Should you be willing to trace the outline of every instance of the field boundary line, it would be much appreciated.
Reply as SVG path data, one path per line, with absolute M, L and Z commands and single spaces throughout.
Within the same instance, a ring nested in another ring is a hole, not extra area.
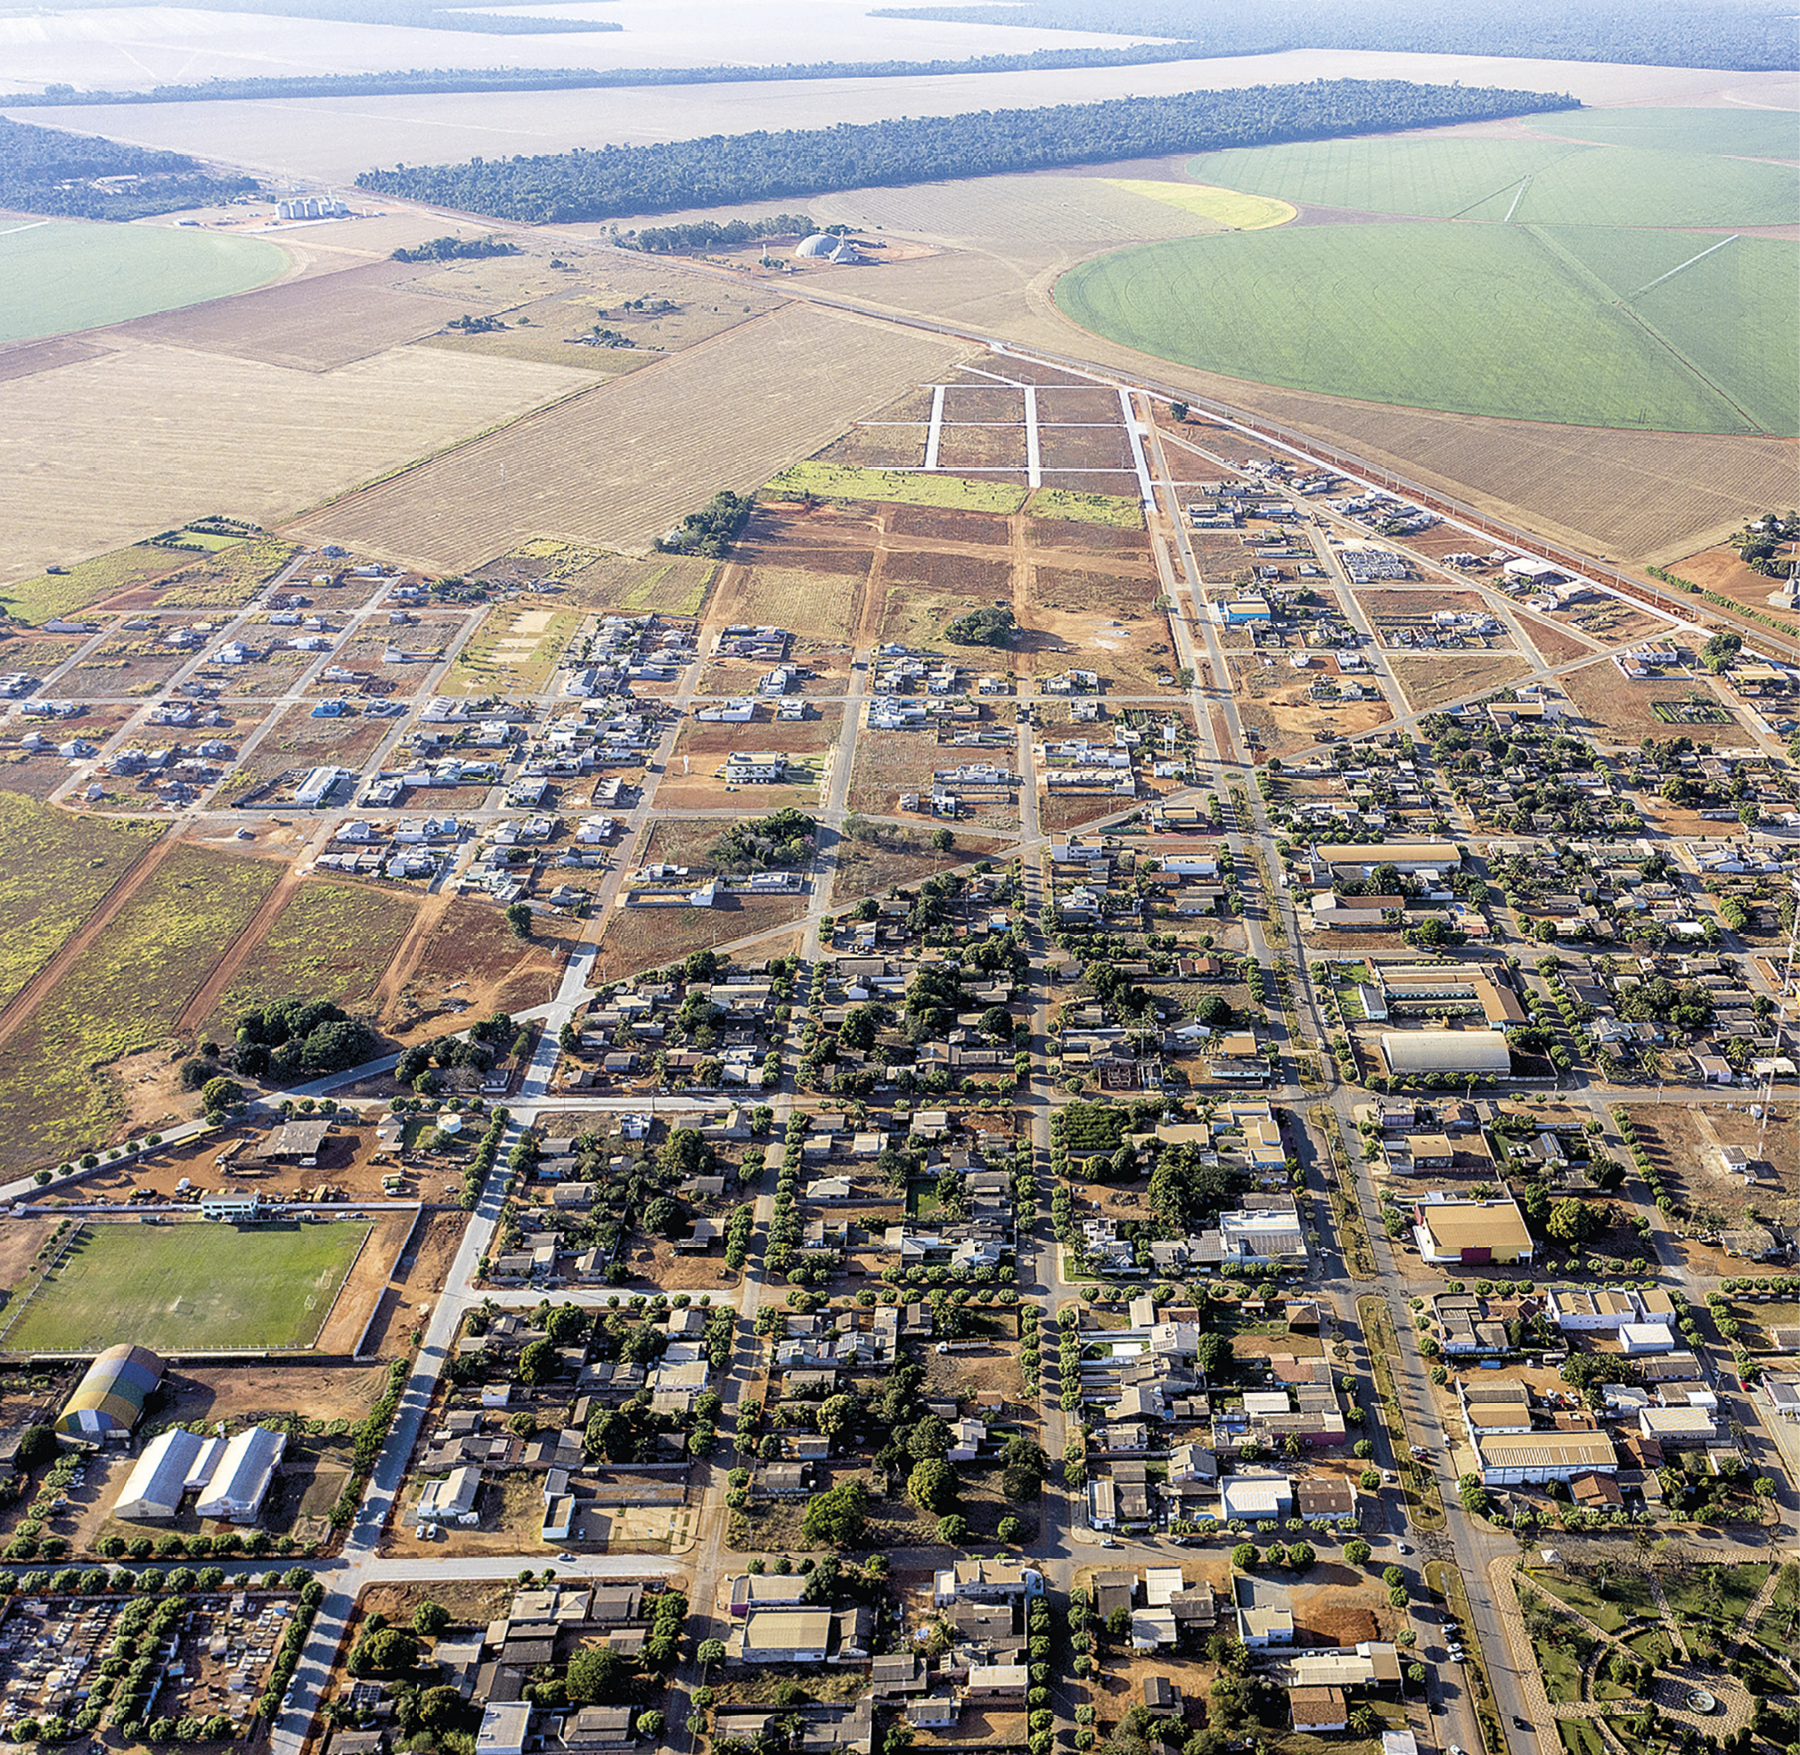
M 1704 250 L 1625 296 L 1626 303 L 1679 274 L 1689 267 L 1738 240 L 1739 234 L 1735 233 Z
M 31 1014 L 36 1011 L 76 959 L 99 937 L 179 842 L 174 836 L 166 836 L 150 845 L 105 894 L 94 911 L 0 1012 L 0 1049 L 4 1048 Z
M 289 868 L 259 905 L 237 937 L 225 950 L 177 1018 L 175 1030 L 197 1029 L 266 936 L 280 912 L 299 892 L 301 885 L 299 872 Z
M 0 1351 L 5 1351 L 6 1340 L 37 1294 L 64 1260 L 76 1243 L 88 1230 L 86 1221 L 73 1224 L 60 1246 L 16 1306 L 9 1306 L 4 1323 L 0 1325 Z

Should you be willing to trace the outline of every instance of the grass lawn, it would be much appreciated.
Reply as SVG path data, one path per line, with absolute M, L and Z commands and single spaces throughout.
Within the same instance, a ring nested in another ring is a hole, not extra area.
M 860 468 L 810 460 L 792 465 L 767 483 L 763 492 L 782 498 L 810 493 L 821 498 L 878 501 L 1009 514 L 1019 511 L 1028 491 L 1021 486 L 941 474 L 912 473 Z
M 1567 1755 L 1606 1755 L 1606 1748 L 1599 1733 L 1590 1721 L 1583 1719 L 1562 1719 L 1557 1721 L 1558 1732 Z
M 1580 1667 L 1570 1654 L 1555 1646 L 1534 1639 L 1533 1646 L 1544 1682 L 1547 1697 L 1552 1704 L 1578 1702 L 1580 1698 Z
M 1042 519 L 1092 523 L 1132 530 L 1143 530 L 1144 522 L 1141 504 L 1134 498 L 1075 492 L 1061 489 L 1040 488 L 1032 494 L 1026 509 L 1031 516 Z
M 302 1347 L 312 1345 L 372 1224 L 347 1222 L 242 1228 L 190 1221 L 171 1227 L 113 1223 L 91 1226 L 51 1280 L 40 1287 L 4 1339 L 11 1350 L 95 1352 L 124 1341 L 163 1353 L 226 1347 Z
M 1536 1586 L 1572 1607 L 1604 1631 L 1618 1633 L 1631 1618 L 1656 1617 L 1657 1607 L 1645 1581 L 1628 1574 L 1609 1579 L 1603 1596 L 1586 1582 L 1534 1572 L 1529 1575 Z
M 1625 1641 L 1626 1645 L 1641 1658 L 1659 1667 L 1668 1663 L 1673 1654 L 1673 1648 L 1668 1634 L 1660 1627 L 1642 1629 L 1628 1636 Z
M 1767 1564 L 1749 1563 L 1738 1565 L 1701 1566 L 1668 1574 L 1663 1581 L 1664 1593 L 1673 1612 L 1683 1620 L 1711 1620 L 1726 1630 L 1737 1627 L 1768 1576 Z

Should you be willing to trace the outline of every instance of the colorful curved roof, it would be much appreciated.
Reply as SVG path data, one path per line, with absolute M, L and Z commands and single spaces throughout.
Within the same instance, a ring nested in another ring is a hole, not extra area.
M 166 1366 L 160 1356 L 143 1347 L 123 1343 L 98 1354 L 56 1421 L 56 1430 L 72 1436 L 103 1437 L 113 1432 L 129 1431 L 142 1415 L 146 1400 L 159 1384 Z

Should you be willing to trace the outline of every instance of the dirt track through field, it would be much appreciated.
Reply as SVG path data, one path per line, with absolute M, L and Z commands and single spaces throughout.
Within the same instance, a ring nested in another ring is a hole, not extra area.
M 4 1048 L 79 956 L 95 942 L 178 843 L 170 836 L 152 845 L 108 892 L 87 922 L 64 943 L 0 1014 L 0 1048 Z
M 267 895 L 181 1014 L 176 1025 L 177 1031 L 196 1030 L 209 1018 L 229 985 L 263 942 L 282 910 L 298 891 L 300 882 L 298 874 L 290 868 Z

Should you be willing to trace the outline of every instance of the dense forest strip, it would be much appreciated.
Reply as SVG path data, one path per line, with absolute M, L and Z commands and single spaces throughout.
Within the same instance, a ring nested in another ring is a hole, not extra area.
M 1740 70 L 1794 70 L 1800 62 L 1791 6 L 1740 0 L 1698 5 L 1688 0 L 1589 0 L 1572 7 L 1564 0 L 1462 0 L 1450 7 L 1437 0 L 1027 0 L 1004 4 L 892 6 L 876 9 L 873 16 L 1169 38 L 1194 55 L 1229 56 L 1308 48 L 1467 55 Z
M 1155 65 L 1207 58 L 1206 52 L 1190 42 L 1136 44 L 1116 49 L 1091 47 L 920 61 L 836 62 L 596 69 L 500 68 L 422 69 L 324 75 L 236 77 L 126 91 L 87 91 L 56 84 L 43 92 L 5 96 L 7 107 L 259 100 L 405 94 L 448 94 L 833 80 L 938 77 L 1030 71 L 1054 71 Z
M 356 184 L 371 191 L 514 221 L 569 223 L 851 188 L 893 185 L 1446 124 L 1580 106 L 1569 95 L 1388 81 L 1339 80 L 1020 110 L 988 111 L 807 130 L 756 133 L 440 166 L 409 166 L 364 172 Z
M 181 153 L 147 150 L 104 139 L 0 119 L 0 208 L 72 218 L 127 220 L 230 199 L 257 188 L 252 178 L 213 176 L 197 160 Z M 94 180 L 134 177 L 139 181 L 127 187 L 97 187 Z

